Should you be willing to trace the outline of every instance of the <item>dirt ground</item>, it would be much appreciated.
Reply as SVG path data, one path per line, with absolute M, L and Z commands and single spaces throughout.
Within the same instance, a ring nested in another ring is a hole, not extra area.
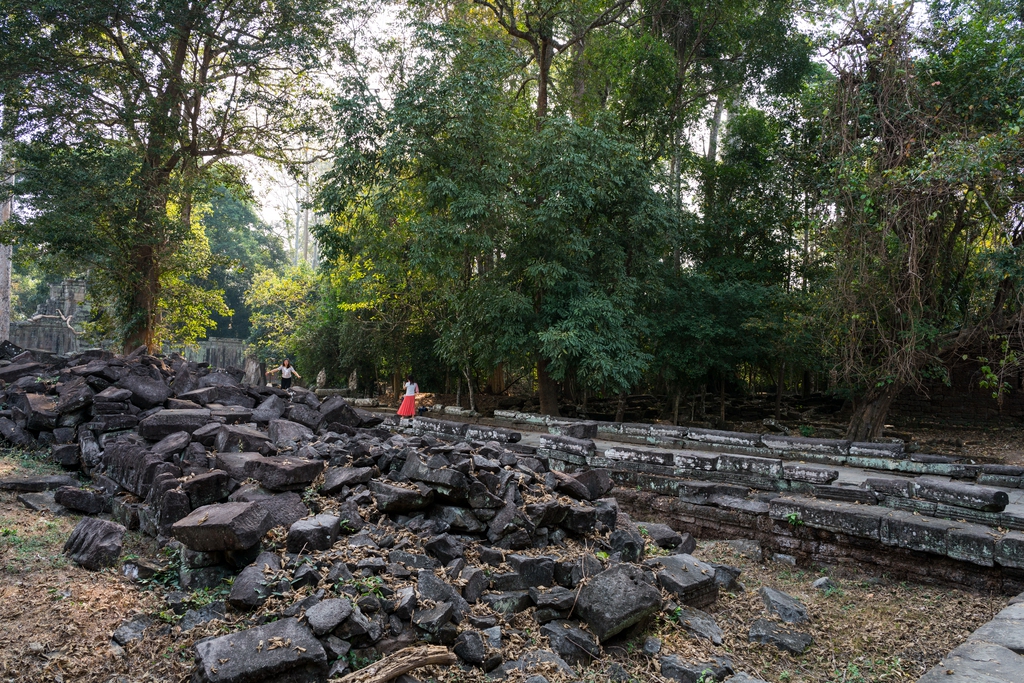
M 691 661 L 706 661 L 717 654 L 730 657 L 735 668 L 775 683 L 856 683 L 913 681 L 1007 603 L 1007 597 L 977 595 L 961 590 L 894 582 L 849 569 L 828 572 L 839 588 L 822 594 L 809 584 L 826 572 L 757 561 L 737 554 L 723 543 L 704 542 L 696 553 L 704 559 L 741 567 L 745 591 L 723 594 L 710 610 L 725 633 L 722 647 L 688 636 L 669 614 L 662 614 L 642 633 L 606 649 L 606 657 L 585 671 L 584 682 L 608 681 L 608 665 L 618 662 L 635 681 L 661 681 L 656 661 L 641 654 L 642 639 L 653 634 L 663 640 L 662 654 L 676 653 Z M 244 627 L 242 616 L 229 616 L 182 634 L 175 615 L 168 613 L 162 598 L 165 587 L 157 583 L 140 584 L 123 577 L 116 568 L 93 573 L 71 564 L 62 553 L 62 546 L 79 518 L 29 511 L 10 493 L 0 493 L 0 681 L 7 683 L 86 683 L 187 682 L 193 661 L 192 647 L 198 639 Z M 765 613 L 757 589 L 766 584 L 802 598 L 813 618 L 808 629 L 816 641 L 806 654 L 794 657 L 771 646 L 748 643 L 746 630 Z M 112 644 L 111 634 L 121 621 L 141 612 L 157 616 L 144 639 L 122 648 Z M 525 613 L 507 624 L 513 653 L 547 646 Z M 0 477 L 54 471 L 35 457 L 8 450 L 0 454 Z M 130 531 L 126 537 L 125 557 L 160 557 L 153 540 Z M 445 683 L 483 681 L 482 673 L 452 669 L 427 672 Z M 196 607 L 220 596 L 202 591 L 190 597 Z M 262 612 L 285 606 L 268 604 Z

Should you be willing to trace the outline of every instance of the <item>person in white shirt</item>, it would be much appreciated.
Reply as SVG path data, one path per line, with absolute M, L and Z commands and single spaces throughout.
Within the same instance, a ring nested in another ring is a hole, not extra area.
M 297 378 L 301 379 L 301 375 L 297 372 L 291 364 L 289 359 L 285 358 L 282 365 L 272 370 L 268 371 L 268 376 L 280 372 L 281 374 L 281 389 L 290 389 L 293 376 Z
M 403 417 L 411 417 L 415 415 L 416 407 L 415 402 L 418 391 L 418 385 L 413 380 L 411 374 L 404 383 L 405 395 L 397 414 Z

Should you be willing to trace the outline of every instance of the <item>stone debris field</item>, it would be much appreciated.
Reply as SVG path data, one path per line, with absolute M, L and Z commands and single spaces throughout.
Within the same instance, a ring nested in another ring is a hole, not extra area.
M 598 451 L 594 423 L 562 422 L 532 447 L 510 428 L 417 418 L 403 421 L 304 390 L 242 385 L 240 374 L 137 351 L 125 357 L 91 351 L 68 358 L 40 358 L 7 346 L 1 373 L 8 408 L 0 413 L 0 433 L 13 447 L 48 450 L 66 473 L 0 479 L 28 509 L 83 515 L 63 545 L 72 562 L 93 571 L 111 568 L 144 585 L 173 576 L 175 588 L 160 598 L 182 631 L 222 620 L 235 627 L 195 642 L 192 683 L 350 682 L 416 679 L 570 681 L 597 667 L 606 681 L 637 679 L 614 656 L 628 643 L 641 643 L 650 681 L 757 683 L 721 649 L 725 635 L 712 609 L 721 596 L 743 592 L 741 568 L 701 557 L 695 537 L 746 538 L 759 555 L 764 545 L 785 561 L 848 560 L 862 552 L 891 550 L 897 566 L 930 556 L 941 580 L 1004 593 L 1019 585 L 1024 540 L 998 523 L 1014 513 L 1004 487 L 984 486 L 985 475 L 1020 480 L 1024 472 L 956 470 L 957 463 L 907 460 L 885 444 L 853 451 L 794 439 L 775 444 L 790 453 L 772 461 L 764 451 L 772 445 L 721 434 L 716 451 L 662 451 L 625 445 Z M 1024 606 L 1012 603 L 920 679 L 930 682 L 1024 681 Z M 756 592 L 762 614 L 745 625 L 748 642 L 799 657 L 814 645 L 813 615 L 798 597 L 764 584 Z M 857 487 L 835 485 L 841 474 L 820 461 L 832 457 L 897 460 L 910 479 L 869 476 Z M 716 654 L 701 658 L 671 648 L 648 629 L 667 617 Z M 111 635 L 113 647 L 128 647 L 161 626 L 154 613 L 126 618 Z M 125 554 L 125 534 L 137 530 L 164 548 L 156 559 Z M 221 597 L 198 608 L 185 600 L 190 591 L 219 591 Z M 966 566 L 978 568 L 980 580 L 949 578 Z M 819 592 L 837 589 L 826 577 L 811 587 Z

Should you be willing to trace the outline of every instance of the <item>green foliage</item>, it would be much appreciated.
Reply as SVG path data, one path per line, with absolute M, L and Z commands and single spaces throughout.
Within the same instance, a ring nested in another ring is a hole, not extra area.
M 244 296 L 244 301 L 251 311 L 251 329 L 249 343 L 262 360 L 280 361 L 289 356 L 298 344 L 296 334 L 300 326 L 308 317 L 312 309 L 316 285 L 316 278 L 313 270 L 303 263 L 299 266 L 286 268 L 282 274 L 266 268 L 257 269 L 250 288 Z

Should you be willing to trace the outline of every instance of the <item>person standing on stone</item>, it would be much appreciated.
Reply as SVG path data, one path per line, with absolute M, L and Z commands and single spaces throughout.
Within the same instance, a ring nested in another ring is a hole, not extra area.
M 413 380 L 411 374 L 404 383 L 405 393 L 404 398 L 398 410 L 397 415 L 404 417 L 414 417 L 416 410 L 415 402 L 418 391 L 418 385 Z
M 289 359 L 285 358 L 282 365 L 272 370 L 268 371 L 268 376 L 280 372 L 281 374 L 281 389 L 290 389 L 293 376 L 297 378 L 301 379 L 301 375 L 297 372 L 291 364 Z

